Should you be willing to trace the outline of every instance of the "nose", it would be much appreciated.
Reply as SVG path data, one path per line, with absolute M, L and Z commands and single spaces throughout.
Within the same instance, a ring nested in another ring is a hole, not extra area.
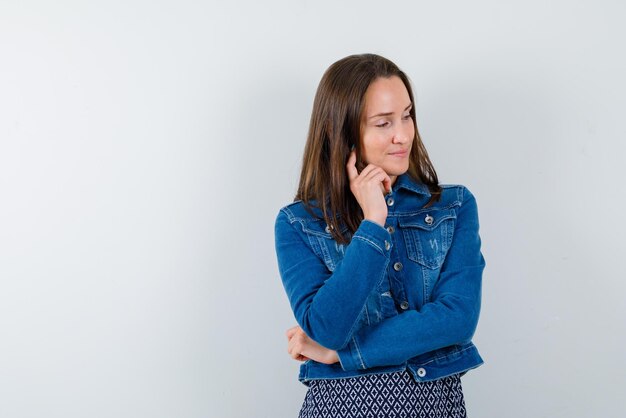
M 403 124 L 405 125 L 398 126 L 395 131 L 392 140 L 393 143 L 400 144 L 405 144 L 413 139 L 414 131 L 412 124 Z

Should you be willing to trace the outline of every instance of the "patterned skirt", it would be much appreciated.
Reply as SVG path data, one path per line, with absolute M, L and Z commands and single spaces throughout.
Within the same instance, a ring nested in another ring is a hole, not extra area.
M 352 378 L 317 380 L 311 381 L 300 413 L 299 418 L 396 418 L 467 418 L 460 378 L 458 374 L 434 381 L 416 382 L 406 370 L 402 372 L 366 375 Z

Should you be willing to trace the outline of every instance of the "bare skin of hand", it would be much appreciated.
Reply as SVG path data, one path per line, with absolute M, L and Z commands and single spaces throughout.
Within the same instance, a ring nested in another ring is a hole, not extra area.
M 387 173 L 381 168 L 372 164 L 367 165 L 359 174 L 356 165 L 356 152 L 352 151 L 348 159 L 346 167 L 351 190 L 362 210 L 365 219 L 375 222 L 382 226 L 384 226 L 388 213 L 384 195 L 391 190 L 391 179 Z
M 305 361 L 309 359 L 316 361 L 320 363 L 329 364 L 337 363 L 339 360 L 337 352 L 326 348 L 320 345 L 305 334 L 301 327 L 296 326 L 286 330 L 286 335 L 288 339 L 288 352 L 293 359 L 300 361 Z

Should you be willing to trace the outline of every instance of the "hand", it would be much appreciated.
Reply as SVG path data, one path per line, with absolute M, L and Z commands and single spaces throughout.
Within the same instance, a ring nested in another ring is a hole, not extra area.
M 305 334 L 301 327 L 296 326 L 287 330 L 286 334 L 288 339 L 288 351 L 292 358 L 299 361 L 305 361 L 309 359 L 326 364 L 332 364 L 338 362 L 339 359 L 336 351 L 328 349 L 320 345 Z
M 391 180 L 388 174 L 381 168 L 372 164 L 367 165 L 359 174 L 356 168 L 356 153 L 353 149 L 348 159 L 346 167 L 351 190 L 363 212 L 364 218 L 384 226 L 388 213 L 384 195 L 391 190 Z

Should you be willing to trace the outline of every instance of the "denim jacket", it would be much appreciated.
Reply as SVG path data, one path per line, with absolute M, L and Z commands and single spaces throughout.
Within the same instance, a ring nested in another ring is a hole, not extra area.
M 276 250 L 280 275 L 297 322 L 309 337 L 325 347 L 338 351 L 340 362 L 328 365 L 309 360 L 301 364 L 299 380 L 307 385 L 310 380 L 349 377 L 372 373 L 381 373 L 408 370 L 417 381 L 428 381 L 467 371 L 484 363 L 471 340 L 476 328 L 480 309 L 482 274 L 485 264 L 480 248 L 479 226 L 476 200 L 466 187 L 458 185 L 442 185 L 441 200 L 424 209 L 431 196 L 426 186 L 413 180 L 406 174 L 398 177 L 391 193 L 385 196 L 389 211 L 384 227 L 365 219 L 352 235 L 348 245 L 338 244 L 332 237 L 319 209 L 313 209 L 314 217 L 299 200 L 281 209 L 275 223 Z

